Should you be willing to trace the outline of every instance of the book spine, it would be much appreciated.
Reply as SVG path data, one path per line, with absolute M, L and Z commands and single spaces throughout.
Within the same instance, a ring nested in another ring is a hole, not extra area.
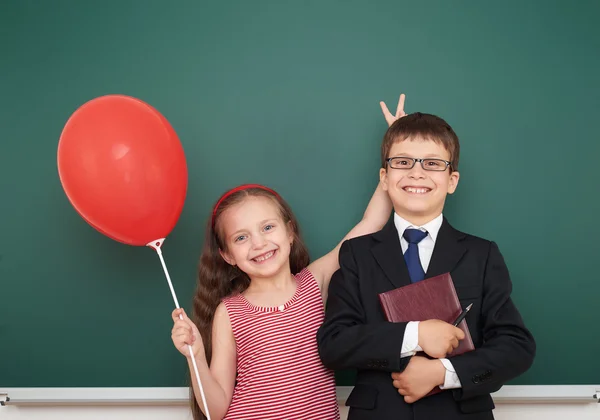
M 383 309 L 386 319 L 387 320 L 389 321 L 389 314 L 390 308 L 388 304 L 387 299 L 381 295 L 379 295 L 379 300 Z

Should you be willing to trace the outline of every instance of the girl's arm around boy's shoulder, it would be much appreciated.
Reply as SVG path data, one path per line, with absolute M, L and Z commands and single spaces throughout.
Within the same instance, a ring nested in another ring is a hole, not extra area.
M 348 239 L 372 233 L 381 229 L 389 219 L 392 207 L 389 197 L 379 183 L 370 201 L 360 222 L 352 228 L 344 238 L 338 243 L 334 249 L 308 266 L 308 270 L 312 273 L 318 283 L 325 301 L 330 279 L 333 274 L 339 267 L 339 251 L 342 243 Z
M 313 274 L 319 285 L 324 301 L 326 298 L 330 280 L 333 274 L 339 267 L 339 252 L 341 245 L 345 240 L 375 232 L 381 229 L 389 219 L 392 208 L 392 204 L 387 192 L 383 190 L 381 183 L 379 183 L 366 209 L 362 219 L 337 245 L 334 249 L 308 266 L 309 271 Z M 392 114 L 383 101 L 379 103 L 386 121 L 389 127 L 397 120 L 407 115 L 404 110 L 405 95 L 401 94 L 398 101 L 396 113 Z

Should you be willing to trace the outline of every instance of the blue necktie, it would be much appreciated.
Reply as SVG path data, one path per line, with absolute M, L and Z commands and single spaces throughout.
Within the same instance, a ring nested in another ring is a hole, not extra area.
M 413 283 L 423 280 L 425 276 L 425 273 L 421 264 L 419 255 L 418 244 L 420 242 L 429 234 L 417 229 L 406 229 L 403 234 L 403 236 L 409 244 L 408 248 L 404 254 L 404 258 L 408 269 L 410 278 Z

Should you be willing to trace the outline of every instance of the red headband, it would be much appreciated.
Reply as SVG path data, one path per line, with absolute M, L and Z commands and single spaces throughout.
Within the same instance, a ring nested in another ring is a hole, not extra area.
M 223 194 L 216 204 L 213 210 L 211 223 L 213 230 L 215 225 L 215 219 L 216 213 L 220 205 L 226 198 L 239 191 L 255 188 L 261 189 L 267 191 L 271 193 L 277 197 L 279 196 L 275 191 L 269 188 L 259 184 L 245 184 L 234 188 L 230 190 Z

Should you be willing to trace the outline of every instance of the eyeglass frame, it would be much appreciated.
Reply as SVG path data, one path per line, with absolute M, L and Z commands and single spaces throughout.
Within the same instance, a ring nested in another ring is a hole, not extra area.
M 426 171 L 437 172 L 444 172 L 449 167 L 451 172 L 453 170 L 452 166 L 452 162 L 443 159 L 433 158 L 414 158 L 402 156 L 393 156 L 395 157 L 390 157 L 385 160 L 387 166 L 393 169 L 404 170 L 408 170 L 413 169 L 418 161 L 421 165 L 422 169 Z M 391 166 L 390 161 L 393 159 L 404 159 L 413 161 L 413 166 L 404 168 L 399 168 Z M 429 169 L 425 168 L 424 161 L 428 160 L 443 162 L 447 165 L 442 170 Z

